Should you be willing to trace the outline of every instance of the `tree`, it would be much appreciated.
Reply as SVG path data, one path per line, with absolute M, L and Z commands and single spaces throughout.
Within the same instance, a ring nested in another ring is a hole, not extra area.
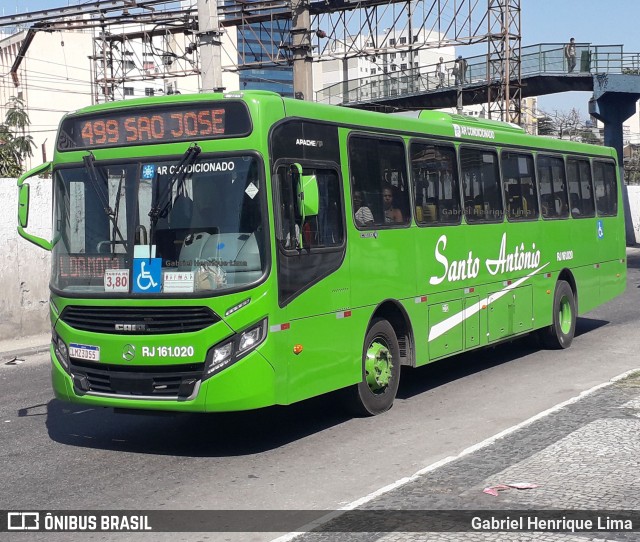
M 631 144 L 626 147 L 624 151 L 625 156 L 624 161 L 624 177 L 626 184 L 636 185 L 640 184 L 640 149 L 638 145 Z
M 4 123 L 0 125 L 0 176 L 5 177 L 17 177 L 24 171 L 23 166 L 24 159 L 33 155 L 33 150 L 35 144 L 31 135 L 27 134 L 27 129 L 30 124 L 28 115 L 24 108 L 24 103 L 20 98 L 12 97 L 6 105 L 7 109 Z
M 556 137 L 556 138 L 574 141 L 580 141 L 595 144 L 600 144 L 600 140 L 588 126 L 588 122 L 583 122 L 577 109 L 573 108 L 569 111 L 561 111 L 555 110 L 552 114 L 544 113 L 538 118 L 538 134 Z
M 538 128 L 538 135 L 551 136 L 556 135 L 556 128 L 552 117 L 547 114 L 543 114 L 543 115 L 539 117 L 537 122 Z
M 580 118 L 579 112 L 574 107 L 568 112 L 555 110 L 552 116 L 557 134 L 560 139 L 579 140 L 581 135 L 584 124 Z

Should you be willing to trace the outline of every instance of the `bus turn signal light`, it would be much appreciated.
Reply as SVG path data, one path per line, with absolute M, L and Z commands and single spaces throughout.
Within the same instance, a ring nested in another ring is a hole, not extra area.
M 298 355 L 299 354 L 303 351 L 303 346 L 300 344 L 296 344 L 293 348 L 293 350 L 294 354 Z

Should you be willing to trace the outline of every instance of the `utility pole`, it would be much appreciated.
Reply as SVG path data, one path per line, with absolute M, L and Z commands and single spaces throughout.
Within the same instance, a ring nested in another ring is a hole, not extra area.
M 221 50 L 221 37 L 222 33 L 219 25 L 218 14 L 218 0 L 198 0 L 197 5 L 198 11 L 199 41 L 201 64 L 201 87 L 200 92 L 221 92 L 225 89 L 222 85 Z
M 293 0 L 292 7 L 292 23 L 291 27 L 293 60 L 293 76 L 294 94 L 295 98 L 312 101 L 313 97 L 312 67 L 310 25 L 309 0 Z

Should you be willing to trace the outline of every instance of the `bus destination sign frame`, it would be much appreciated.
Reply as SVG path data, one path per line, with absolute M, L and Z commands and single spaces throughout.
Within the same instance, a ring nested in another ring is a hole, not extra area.
M 56 148 L 61 152 L 88 149 L 189 141 L 248 136 L 252 130 L 251 118 L 246 103 L 238 101 L 216 101 L 214 102 L 188 102 L 166 106 L 116 109 L 112 111 L 66 117 L 62 122 Z

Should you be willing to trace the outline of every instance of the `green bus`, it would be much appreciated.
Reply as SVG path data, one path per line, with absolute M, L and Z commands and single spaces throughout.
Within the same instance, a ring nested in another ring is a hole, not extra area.
M 91 106 L 62 118 L 53 160 L 19 178 L 18 230 L 23 237 L 51 251 L 52 384 L 57 398 L 82 404 L 127 409 L 200 412 L 229 411 L 289 404 L 339 389 L 358 413 L 375 416 L 391 407 L 398 388 L 401 365 L 416 367 L 462 352 L 493 345 L 536 331 L 550 348 L 567 348 L 573 340 L 576 317 L 623 293 L 626 282 L 624 219 L 618 167 L 613 149 L 528 135 L 513 124 L 429 111 L 389 115 L 287 99 L 271 92 L 183 95 L 138 99 Z M 29 177 L 50 171 L 53 185 L 53 228 L 51 241 L 28 234 Z

